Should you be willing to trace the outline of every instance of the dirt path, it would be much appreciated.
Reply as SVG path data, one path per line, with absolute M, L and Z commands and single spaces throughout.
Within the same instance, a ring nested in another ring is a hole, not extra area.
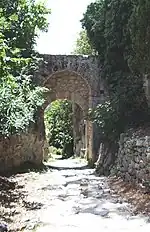
M 15 175 L 12 179 L 18 182 L 22 188 L 18 188 L 15 190 L 5 191 L 1 191 L 1 206 L 0 210 L 1 214 L 1 221 L 7 222 L 10 231 L 21 231 L 28 232 L 26 231 L 43 232 L 74 232 L 98 230 L 105 232 L 122 232 L 127 231 L 146 232 L 150 232 L 150 223 L 148 222 L 148 218 L 141 215 L 133 216 L 131 208 L 129 204 L 121 199 L 118 195 L 113 193 L 108 186 L 108 179 L 105 177 L 97 177 L 93 174 L 94 170 L 89 169 L 77 170 L 66 169 L 67 167 L 66 161 L 59 161 L 59 167 L 65 166 L 65 170 L 50 170 L 40 173 L 31 172 L 29 173 Z M 76 161 L 72 160 L 67 165 L 74 167 L 74 165 L 78 165 Z M 57 166 L 57 163 L 53 163 L 54 166 Z

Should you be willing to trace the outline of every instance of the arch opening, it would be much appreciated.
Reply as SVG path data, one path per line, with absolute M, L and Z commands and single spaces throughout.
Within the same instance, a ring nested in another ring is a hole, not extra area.
M 59 100 L 63 100 L 65 99 L 71 102 L 72 102 L 73 118 L 73 139 L 74 137 L 73 144 L 73 153 L 79 156 L 83 156 L 87 158 L 87 160 L 92 159 L 93 133 L 93 129 L 92 124 L 88 119 L 88 112 L 89 108 L 92 108 L 91 91 L 90 85 L 88 83 L 84 78 L 76 73 L 65 70 L 66 71 L 62 71 L 54 73 L 50 76 L 47 79 L 44 83 L 44 87 L 48 88 L 49 90 L 46 95 L 46 101 L 44 105 L 44 110 L 53 102 L 59 99 Z M 44 135 L 44 154 L 45 152 L 45 145 L 46 143 L 47 145 L 45 133 Z M 44 123 L 44 117 L 43 118 L 43 125 Z M 44 116 L 44 112 L 43 111 L 43 116 Z M 80 119 L 78 118 L 79 116 L 80 115 Z M 79 113 L 80 110 L 80 114 Z
M 62 100 L 58 99 L 49 104 L 46 108 L 44 112 L 45 134 L 45 138 L 46 138 L 45 142 L 44 159 L 47 160 L 52 157 L 50 156 L 53 154 L 61 155 L 62 158 L 68 158 L 72 156 L 76 156 L 84 158 L 85 156 L 85 122 L 84 118 L 83 111 L 79 105 L 70 101 L 66 99 Z

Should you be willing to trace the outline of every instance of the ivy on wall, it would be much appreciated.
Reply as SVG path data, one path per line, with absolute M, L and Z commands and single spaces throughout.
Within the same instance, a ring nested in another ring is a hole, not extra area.
M 98 106 L 92 114 L 92 118 L 97 122 L 104 136 L 111 140 L 116 140 L 122 131 L 129 127 L 136 127 L 148 120 L 148 108 L 143 87 L 143 75 L 149 72 L 148 66 L 150 55 L 150 41 L 148 40 L 149 36 L 150 6 L 150 2 L 138 0 L 99 0 L 94 3 L 91 3 L 87 8 L 87 10 L 82 20 L 82 26 L 86 29 L 89 40 L 94 49 L 98 52 L 101 63 L 103 65 L 102 76 L 107 84 L 109 96 L 107 102 Z

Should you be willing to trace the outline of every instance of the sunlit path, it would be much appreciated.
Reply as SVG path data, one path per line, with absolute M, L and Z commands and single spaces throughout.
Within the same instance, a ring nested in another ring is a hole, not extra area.
M 120 232 L 125 231 L 150 232 L 150 225 L 148 222 L 148 218 L 146 218 L 141 215 L 133 216 L 131 207 L 118 196 L 112 192 L 108 186 L 106 177 L 95 177 L 93 169 L 75 170 L 71 170 L 49 170 L 42 173 L 38 173 L 32 172 L 24 174 L 17 174 L 14 179 L 24 186 L 23 187 L 19 200 L 11 203 L 14 207 L 9 209 L 9 220 L 11 221 L 10 225 L 11 231 L 22 231 L 26 232 L 30 231 L 43 232 L 53 231 L 66 232 L 92 231 L 93 228 L 100 229 L 104 232 L 115 231 Z M 54 166 L 65 167 L 69 164 L 69 168 L 78 165 L 78 161 L 74 159 L 67 160 L 61 160 L 52 162 Z M 6 206 L 2 210 L 8 213 Z

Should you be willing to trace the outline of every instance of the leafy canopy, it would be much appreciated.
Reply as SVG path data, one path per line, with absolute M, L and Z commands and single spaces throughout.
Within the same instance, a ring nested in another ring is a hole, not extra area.
M 39 31 L 47 31 L 48 26 L 47 17 L 50 13 L 50 10 L 46 8 L 44 3 L 40 2 L 38 3 L 37 4 L 35 0 L 5 0 L 7 1 L 3 1 L 0 7 L 1 17 L 0 30 L 2 30 L 5 37 L 7 39 L 7 43 L 9 47 L 13 47 L 18 48 L 21 50 L 21 54 L 26 57 L 28 57 L 32 54 L 36 40 Z
M 75 46 L 75 50 L 74 48 L 73 54 L 82 55 L 94 55 L 95 53 L 91 46 L 89 42 L 89 40 L 87 36 L 86 30 L 82 30 L 79 34 L 79 38 L 78 36 Z
M 46 17 L 49 12 L 42 3 L 36 5 L 35 1 L 21 0 L 13 1 L 15 0 L 7 0 L 1 3 L 0 8 L 0 134 L 7 136 L 14 133 L 19 133 L 26 130 L 29 126 L 31 122 L 34 122 L 34 117 L 37 110 L 44 103 L 43 92 L 46 91 L 42 88 L 33 85 L 33 74 L 36 68 L 36 60 L 35 53 L 33 49 L 35 43 L 35 39 L 37 35 L 37 30 L 47 30 L 47 22 Z
M 143 74 L 147 74 L 149 60 L 150 42 L 148 39 L 149 35 L 150 5 L 150 1 L 121 0 L 99 0 L 94 3 L 91 3 L 87 8 L 87 10 L 82 20 L 82 25 L 86 30 L 90 42 L 99 54 L 99 58 L 103 68 L 101 74 L 106 83 L 109 95 L 108 98 L 109 105 L 106 103 L 97 107 L 95 114 L 97 121 L 105 135 L 111 139 L 114 131 L 116 131 L 118 135 L 125 130 L 125 128 L 132 126 L 137 126 L 147 120 L 148 112 L 147 113 L 148 108 L 143 88 Z

